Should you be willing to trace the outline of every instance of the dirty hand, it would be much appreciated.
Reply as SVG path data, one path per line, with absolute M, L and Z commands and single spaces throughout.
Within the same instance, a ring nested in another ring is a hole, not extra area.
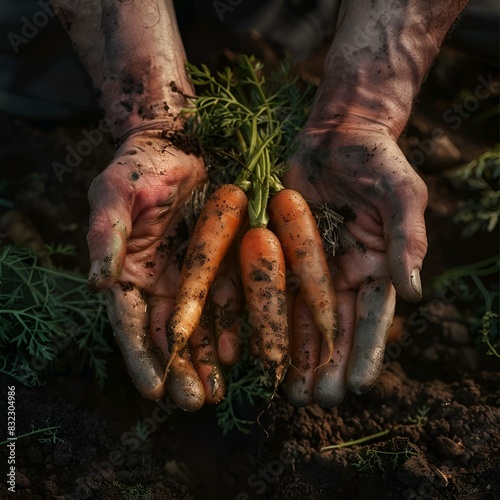
M 440 0 L 431 4 L 420 0 L 381 0 L 375 3 L 370 0 L 359 0 L 355 5 L 351 2 L 341 2 L 334 39 L 326 60 L 323 77 L 305 127 L 298 139 L 298 149 L 284 180 L 285 185 L 298 190 L 306 199 L 327 202 L 346 217 L 342 237 L 343 250 L 334 258 L 331 269 L 337 296 L 338 334 L 333 358 L 328 362 L 328 353 L 311 326 L 307 313 L 298 300 L 296 328 L 292 336 L 292 364 L 288 376 L 287 390 L 290 401 L 299 406 L 315 402 L 327 408 L 341 403 L 347 388 L 359 394 L 367 391 L 375 382 L 382 365 L 387 332 L 393 319 L 396 290 L 405 300 L 416 301 L 421 298 L 420 271 L 427 247 L 424 218 L 427 194 L 425 185 L 408 163 L 396 143 L 408 119 L 412 104 L 450 26 L 466 5 L 466 0 Z
M 108 290 L 110 319 L 133 381 L 144 396 L 158 400 L 163 394 L 166 386 L 175 402 L 184 409 L 196 410 L 206 402 L 218 402 L 224 393 L 224 383 L 218 367 L 211 325 L 203 324 L 194 334 L 189 346 L 172 362 L 166 383 L 163 379 L 166 355 L 165 322 L 172 308 L 177 287 L 179 256 L 188 234 L 183 234 L 183 204 L 206 176 L 201 158 L 181 152 L 161 136 L 162 130 L 182 135 L 183 123 L 182 110 L 190 105 L 188 97 L 195 93 L 186 73 L 186 56 L 178 29 L 172 0 L 158 3 L 93 0 L 53 0 L 53 5 L 90 77 L 112 135 L 122 144 L 113 161 L 94 182 L 90 190 L 91 222 L 88 238 L 91 257 L 90 285 L 96 290 Z M 233 280 L 220 276 L 214 303 L 231 301 Z
M 358 394 L 364 393 L 374 384 L 382 365 L 387 334 L 393 318 L 395 303 L 395 289 L 407 301 L 418 301 L 421 297 L 419 272 L 427 249 L 424 217 L 427 195 L 425 184 L 413 170 L 392 138 L 377 131 L 336 132 L 328 129 L 304 129 L 299 139 L 299 149 L 285 178 L 286 186 L 300 191 L 307 200 L 326 202 L 346 217 L 341 236 L 341 248 L 331 265 L 332 274 L 337 297 L 338 333 L 332 360 L 315 371 L 316 367 L 327 361 L 328 350 L 318 337 L 317 343 L 310 343 L 309 359 L 317 361 L 299 370 L 301 353 L 300 345 L 292 351 L 292 366 L 289 371 L 287 392 L 290 400 L 296 404 L 309 404 L 313 399 L 323 407 L 334 407 L 342 401 L 346 388 Z
M 187 237 L 183 215 L 185 203 L 194 191 L 207 178 L 202 159 L 185 153 L 169 144 L 161 135 L 162 130 L 150 130 L 131 135 L 120 148 L 112 162 L 92 183 L 89 193 L 91 212 L 88 240 L 91 262 L 89 285 L 96 291 L 107 290 L 108 312 L 117 342 L 121 349 L 132 380 L 144 396 L 157 400 L 165 393 L 164 370 L 167 354 L 165 324 L 174 304 L 179 274 L 179 267 Z M 205 401 L 212 402 L 222 397 L 225 388 L 220 384 L 218 393 L 214 394 L 211 386 L 214 370 L 222 381 L 214 349 L 212 331 L 204 334 L 205 341 L 195 334 L 191 340 L 192 360 L 188 349 L 172 362 L 166 384 L 172 398 L 182 407 L 190 410 L 199 408 Z M 207 334 L 211 340 L 207 346 Z

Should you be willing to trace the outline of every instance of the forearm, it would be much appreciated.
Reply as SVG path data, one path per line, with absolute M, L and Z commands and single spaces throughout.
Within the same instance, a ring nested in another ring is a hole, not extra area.
M 178 124 L 177 116 L 186 103 L 185 95 L 193 95 L 193 90 L 185 71 L 186 58 L 176 21 L 172 0 L 162 0 L 155 2 L 140 0 L 125 2 L 118 0 L 52 0 L 54 8 L 68 33 L 79 56 L 92 79 L 98 101 L 104 111 L 113 136 L 118 139 L 143 126 L 174 127 Z
M 395 139 L 401 134 L 409 117 L 413 102 L 450 26 L 467 4 L 467 0 L 438 0 L 434 1 L 414 0 L 358 0 L 354 1 L 344 0 L 341 6 L 336 34 L 325 64 L 323 79 L 316 95 L 315 102 L 308 121 L 308 126 L 312 127 L 329 125 L 333 128 L 363 128 L 368 126 L 388 131 Z

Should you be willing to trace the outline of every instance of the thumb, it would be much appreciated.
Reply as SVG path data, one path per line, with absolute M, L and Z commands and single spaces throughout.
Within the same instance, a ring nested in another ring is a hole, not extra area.
M 387 215 L 383 217 L 385 238 L 387 243 L 387 264 L 393 284 L 398 294 L 404 299 L 411 302 L 416 302 L 422 299 L 422 287 L 420 279 L 420 272 L 427 249 L 427 241 L 424 214 L 427 201 L 427 188 L 419 177 L 418 181 L 405 189 L 399 190 L 396 200 L 389 201 L 385 211 Z
M 88 284 L 90 289 L 95 292 L 110 288 L 113 283 L 118 279 L 125 260 L 127 239 L 131 232 L 131 214 L 134 201 L 134 191 L 131 185 L 123 180 L 122 176 L 114 175 L 113 170 L 109 168 L 92 181 L 89 191 L 90 215 L 89 230 L 87 235 L 91 264 Z

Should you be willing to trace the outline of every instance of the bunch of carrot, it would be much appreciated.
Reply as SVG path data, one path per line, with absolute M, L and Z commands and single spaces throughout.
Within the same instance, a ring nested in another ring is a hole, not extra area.
M 259 74 L 259 64 L 246 56 L 239 61 L 239 75 L 228 72 L 219 75 L 219 81 L 212 77 L 207 68 L 190 68 L 195 84 L 208 86 L 208 91 L 196 100 L 202 139 L 215 132 L 227 139 L 224 149 L 243 166 L 235 179 L 221 184 L 204 204 L 191 237 L 181 272 L 181 278 L 174 310 L 167 324 L 167 336 L 172 360 L 187 343 L 199 323 L 205 303 L 222 261 L 232 246 L 238 242 L 241 279 L 247 303 L 249 322 L 253 331 L 252 343 L 257 346 L 264 367 L 271 377 L 276 388 L 286 371 L 289 360 L 289 317 L 287 304 L 286 273 L 287 269 L 298 281 L 301 294 L 332 356 L 335 331 L 335 295 L 320 234 L 308 204 L 298 192 L 283 187 L 279 179 L 284 151 L 288 148 L 294 130 L 285 130 L 298 118 L 293 116 L 300 104 L 284 100 L 282 91 L 267 97 L 263 90 L 264 78 Z M 289 116 L 280 116 L 289 102 Z M 250 92 L 243 93 L 243 83 L 252 87 Z M 303 98 L 288 88 L 297 99 Z

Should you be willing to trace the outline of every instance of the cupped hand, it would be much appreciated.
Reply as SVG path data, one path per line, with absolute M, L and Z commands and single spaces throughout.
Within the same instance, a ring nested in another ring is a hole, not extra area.
M 180 263 L 188 238 L 184 217 L 185 207 L 194 190 L 206 182 L 206 171 L 201 157 L 183 152 L 163 137 L 161 130 L 140 131 L 128 137 L 117 152 L 112 162 L 93 182 L 89 191 L 91 211 L 88 239 L 91 263 L 89 286 L 95 291 L 107 291 L 108 312 L 116 340 L 122 352 L 130 375 L 141 394 L 150 399 L 160 399 L 167 390 L 177 404 L 186 410 L 196 410 L 206 402 L 218 402 L 226 390 L 217 359 L 213 330 L 206 327 L 208 320 L 203 322 L 190 340 L 190 345 L 172 362 L 166 381 L 163 374 L 168 354 L 165 325 L 174 305 L 180 270 Z M 224 276 L 219 279 L 224 284 Z
M 341 249 L 332 261 L 330 266 L 337 298 L 338 332 L 333 357 L 328 361 L 328 352 L 318 333 L 312 328 L 302 301 L 296 298 L 297 316 L 292 335 L 292 361 L 287 380 L 287 395 L 292 404 L 303 405 L 315 402 L 327 408 L 339 405 L 347 388 L 358 394 L 365 393 L 373 386 L 382 366 L 387 335 L 394 315 L 396 292 L 404 299 L 412 302 L 420 300 L 422 294 L 419 273 L 427 248 L 424 214 L 427 201 L 426 186 L 407 161 L 391 135 L 375 129 L 334 130 L 326 128 L 305 128 L 297 139 L 298 147 L 284 180 L 285 185 L 300 192 L 307 200 L 326 202 L 344 216 L 345 224 L 341 234 Z

